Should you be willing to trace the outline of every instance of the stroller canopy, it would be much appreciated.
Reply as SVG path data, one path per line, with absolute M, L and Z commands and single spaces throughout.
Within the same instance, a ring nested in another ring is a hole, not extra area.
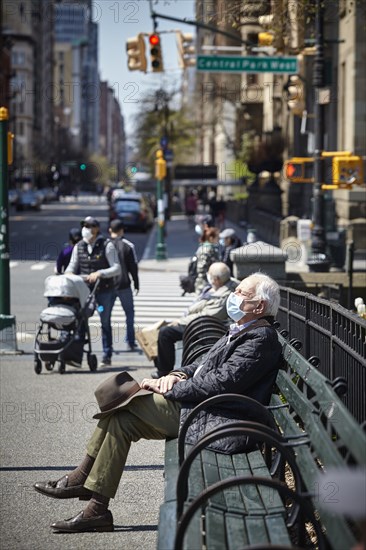
M 89 288 L 82 278 L 78 275 L 70 273 L 60 275 L 50 276 L 45 279 L 45 289 L 44 296 L 47 297 L 75 298 L 79 300 L 81 307 L 84 307 L 87 301 L 90 292 Z

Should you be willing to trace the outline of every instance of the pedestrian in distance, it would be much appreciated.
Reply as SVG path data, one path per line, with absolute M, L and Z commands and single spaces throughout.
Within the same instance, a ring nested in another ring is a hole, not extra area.
M 199 294 L 208 283 L 206 275 L 211 264 L 215 262 L 219 261 L 219 248 L 218 244 L 219 238 L 219 230 L 214 227 L 204 228 L 202 235 L 199 239 L 200 243 L 195 255 L 197 258 L 197 262 L 195 286 L 195 293 Z
M 186 198 L 185 205 L 185 211 L 188 222 L 190 225 L 194 223 L 194 218 L 196 214 L 198 206 L 198 201 L 196 193 L 194 191 L 190 191 L 187 196 Z
M 96 303 L 101 322 L 102 332 L 103 357 L 101 366 L 107 366 L 111 365 L 111 359 L 113 351 L 112 330 L 111 323 L 111 314 L 115 299 L 114 278 L 119 276 L 121 269 L 117 252 L 111 240 L 106 238 L 101 234 L 99 221 L 92 216 L 88 216 L 81 222 L 82 230 L 82 239 L 73 249 L 70 262 L 66 271 L 82 276 L 91 290 L 99 279 L 99 282 L 95 294 Z
M 56 262 L 55 273 L 60 274 L 64 273 L 69 264 L 74 246 L 80 241 L 82 237 L 81 234 L 81 230 L 78 228 L 71 228 L 69 232 L 69 243 L 62 249 L 57 258 Z
M 197 298 L 193 302 L 184 316 L 172 321 L 168 325 L 160 327 L 158 337 L 158 356 L 154 362 L 157 370 L 151 377 L 158 378 L 167 374 L 174 368 L 175 360 L 175 342 L 182 340 L 187 325 L 193 320 L 199 317 L 208 316 L 224 321 L 226 321 L 228 317 L 226 309 L 226 302 L 228 297 L 235 289 L 240 281 L 230 279 L 230 271 L 224 263 L 220 262 L 215 262 L 209 267 L 207 275 L 208 283 Z
M 87 446 L 85 457 L 77 468 L 57 481 L 37 482 L 33 487 L 44 495 L 57 499 L 79 498 L 89 500 L 84 510 L 69 519 L 54 522 L 50 527 L 57 532 L 114 531 L 113 517 L 109 507 L 109 500 L 115 497 L 132 442 L 142 439 L 155 440 L 177 437 L 180 424 L 195 405 L 212 396 L 233 393 L 243 394 L 268 406 L 273 384 L 280 366 L 281 348 L 273 323 L 280 301 L 279 287 L 273 279 L 261 273 L 256 273 L 243 280 L 227 300 L 227 311 L 233 322 L 228 333 L 218 340 L 206 356 L 159 379 L 143 379 L 140 385 L 126 372 L 115 374 L 99 385 L 95 393 L 101 412 L 93 416 L 99 421 Z M 211 410 L 202 411 L 191 423 L 187 433 L 187 442 L 193 444 L 206 433 L 235 419 L 263 421 L 249 406 L 222 404 Z M 246 438 L 228 437 L 211 444 L 215 450 L 228 454 L 242 452 L 247 449 Z
M 226 228 L 219 234 L 220 252 L 220 258 L 230 269 L 231 275 L 233 275 L 233 262 L 230 257 L 231 250 L 234 250 L 242 245 L 241 241 L 237 235 L 234 229 L 230 228 Z
M 115 297 L 119 299 L 126 316 L 126 342 L 132 352 L 136 347 L 134 321 L 134 304 L 133 295 L 131 287 L 131 277 L 133 281 L 135 294 L 136 296 L 139 291 L 138 262 L 134 244 L 128 240 L 124 238 L 124 225 L 121 219 L 115 219 L 110 222 L 109 233 L 113 243 L 117 251 L 119 260 L 121 267 L 121 271 L 119 275 L 115 280 Z

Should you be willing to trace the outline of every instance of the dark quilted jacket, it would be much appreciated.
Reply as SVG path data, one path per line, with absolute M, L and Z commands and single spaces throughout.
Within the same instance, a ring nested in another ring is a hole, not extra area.
M 180 401 L 182 405 L 181 416 L 181 425 L 192 408 L 201 402 L 210 397 L 227 393 L 235 393 L 242 394 L 255 399 L 266 406 L 269 402 L 273 386 L 282 358 L 281 347 L 277 337 L 277 332 L 271 325 L 259 326 L 255 323 L 230 339 L 228 344 L 228 335 L 223 336 L 213 347 L 205 358 L 178 370 L 187 374 L 188 379 L 174 385 L 171 391 L 164 394 L 167 399 Z M 187 442 L 194 444 L 204 434 L 218 426 L 239 418 L 263 422 L 263 418 L 255 418 L 248 407 L 222 404 L 207 411 L 203 411 L 194 419 L 187 432 Z M 233 437 L 220 440 L 210 446 L 216 450 L 226 453 L 234 453 L 241 452 L 246 449 L 246 438 Z M 203 365 L 194 377 L 195 372 L 202 363 Z

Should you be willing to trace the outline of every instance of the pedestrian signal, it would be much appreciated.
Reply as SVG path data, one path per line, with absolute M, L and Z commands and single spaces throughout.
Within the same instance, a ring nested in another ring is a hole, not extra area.
M 332 164 L 333 184 L 339 186 L 352 186 L 353 184 L 360 185 L 364 183 L 363 170 L 363 162 L 361 157 L 357 156 L 335 156 L 332 160 Z
M 314 159 L 312 158 L 294 157 L 284 162 L 284 175 L 287 180 L 291 182 L 306 183 L 313 183 L 314 179 L 313 175 L 313 171 Z
M 150 50 L 151 64 L 152 72 L 163 72 L 163 62 L 162 55 L 160 38 L 159 34 L 152 34 L 149 36 Z
M 135 70 L 139 70 L 145 72 L 147 67 L 147 62 L 145 52 L 145 45 L 143 33 L 139 33 L 138 36 L 131 38 L 127 39 L 126 46 L 127 54 L 128 60 L 127 58 L 128 69 L 131 71 Z

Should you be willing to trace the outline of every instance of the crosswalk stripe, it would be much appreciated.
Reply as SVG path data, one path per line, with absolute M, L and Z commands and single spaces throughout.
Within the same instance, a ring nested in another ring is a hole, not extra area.
M 177 273 L 173 272 L 160 273 L 146 272 L 140 272 L 140 291 L 138 295 L 134 296 L 135 316 L 135 327 L 142 327 L 151 325 L 160 320 L 172 320 L 183 316 L 190 304 L 194 301 L 195 294 L 182 296 Z M 111 317 L 112 326 L 125 325 L 125 315 L 119 300 L 116 300 Z M 90 324 L 96 326 L 100 326 L 100 318 L 96 311 L 90 320 Z

